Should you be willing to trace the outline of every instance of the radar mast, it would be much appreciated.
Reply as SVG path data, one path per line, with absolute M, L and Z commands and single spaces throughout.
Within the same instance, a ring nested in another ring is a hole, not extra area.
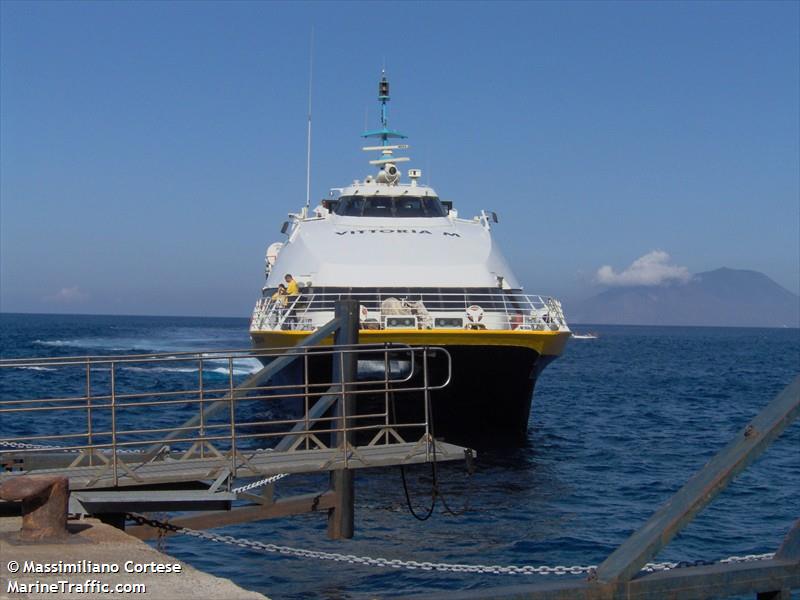
M 388 123 L 389 82 L 384 69 L 379 84 L 379 91 L 378 98 L 380 106 L 381 129 L 365 131 L 361 136 L 365 138 L 378 138 L 382 141 L 380 146 L 369 146 L 363 147 L 363 151 L 381 151 L 381 158 L 368 161 L 373 165 L 377 166 L 381 169 L 376 179 L 379 183 L 394 185 L 399 181 L 400 173 L 394 163 L 410 161 L 409 157 L 393 157 L 394 150 L 403 150 L 408 148 L 408 144 L 390 144 L 389 139 L 404 139 L 408 137 L 398 131 L 389 128 Z

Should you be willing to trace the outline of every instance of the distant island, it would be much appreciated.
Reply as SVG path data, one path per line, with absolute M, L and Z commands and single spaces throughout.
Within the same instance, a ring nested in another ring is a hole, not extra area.
M 608 324 L 766 327 L 800 327 L 800 297 L 781 286 L 764 274 L 756 271 L 721 268 L 711 271 L 695 274 L 686 282 L 674 282 L 662 285 L 613 287 L 581 302 L 565 306 L 569 322 Z

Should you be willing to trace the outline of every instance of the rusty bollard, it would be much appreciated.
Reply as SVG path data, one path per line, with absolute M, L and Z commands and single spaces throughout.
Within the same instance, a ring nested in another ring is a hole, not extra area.
M 23 520 L 18 540 L 30 542 L 57 540 L 65 538 L 69 534 L 66 527 L 69 495 L 69 479 L 62 476 L 30 475 L 13 477 L 0 484 L 0 499 L 11 501 L 21 501 Z

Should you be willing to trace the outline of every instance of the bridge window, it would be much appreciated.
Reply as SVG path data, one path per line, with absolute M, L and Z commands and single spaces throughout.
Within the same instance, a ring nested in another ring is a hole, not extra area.
M 395 200 L 395 206 L 396 216 L 401 217 L 424 217 L 426 216 L 423 208 L 422 199 L 418 197 L 400 197 Z
M 384 196 L 376 196 L 374 197 L 365 198 L 364 208 L 362 215 L 370 217 L 393 217 L 392 199 Z
M 346 196 L 340 197 L 338 203 L 334 208 L 335 213 L 344 216 L 351 216 L 409 218 L 420 218 L 443 217 L 447 215 L 438 197 L 403 196 L 395 197 L 385 196 Z

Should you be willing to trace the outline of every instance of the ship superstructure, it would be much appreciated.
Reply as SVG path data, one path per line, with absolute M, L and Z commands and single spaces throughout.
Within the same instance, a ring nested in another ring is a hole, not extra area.
M 393 143 L 406 137 L 388 126 L 389 83 L 384 75 L 378 86 L 382 128 L 364 133 L 363 137 L 379 139 L 381 144 L 362 148 L 380 155 L 370 162 L 378 172 L 339 189 L 313 209 L 290 214 L 282 229 L 287 240 L 270 245 L 266 258 L 266 283 L 252 315 L 250 334 L 257 347 L 291 347 L 333 317 L 335 299 L 356 297 L 360 302 L 360 342 L 444 346 L 452 356 L 452 381 L 437 400 L 434 412 L 438 432 L 452 432 L 456 438 L 467 439 L 471 428 L 518 436 L 526 432 L 534 381 L 545 364 L 560 354 L 570 334 L 560 303 L 552 297 L 526 294 L 494 240 L 493 229 L 499 220 L 495 213 L 484 211 L 469 219 L 461 218 L 451 202 L 442 200 L 432 187 L 422 184 L 419 169 L 408 169 L 408 180 L 403 182 L 399 165 L 409 161 L 408 157 L 395 155 L 409 146 Z M 298 286 L 298 293 L 286 294 L 279 287 L 290 274 Z

